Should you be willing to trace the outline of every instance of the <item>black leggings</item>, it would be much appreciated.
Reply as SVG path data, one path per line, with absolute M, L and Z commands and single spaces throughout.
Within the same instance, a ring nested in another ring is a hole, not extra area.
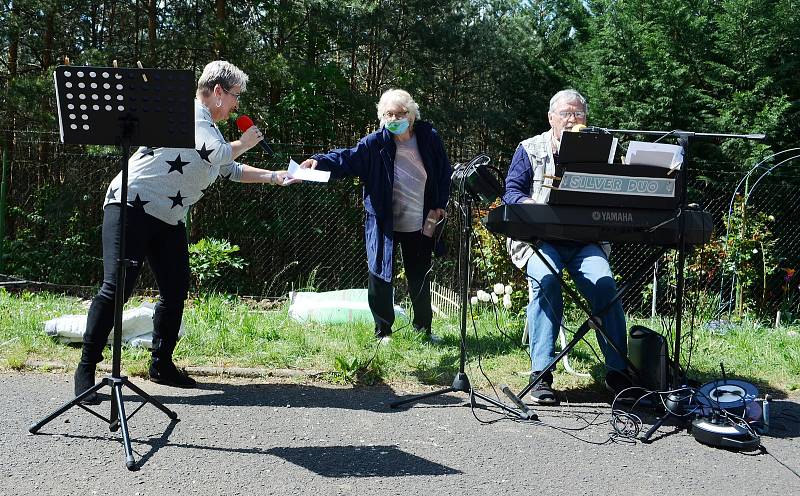
M 411 300 L 413 313 L 413 324 L 416 329 L 430 332 L 431 328 L 432 316 L 430 286 L 430 274 L 433 246 L 433 239 L 418 232 L 394 232 L 395 249 L 399 246 L 402 253 L 403 262 L 408 282 L 408 289 Z M 369 278 L 368 297 L 369 305 L 375 321 L 375 333 L 379 336 L 389 335 L 394 321 L 393 285 L 370 273 Z
M 188 243 L 184 224 L 170 225 L 140 210 L 127 207 L 127 222 L 125 258 L 137 262 L 137 266 L 127 268 L 126 273 L 124 298 L 126 302 L 134 290 L 143 261 L 147 259 L 159 287 L 159 299 L 154 312 L 153 355 L 170 359 L 177 341 L 185 300 L 188 293 L 190 272 L 189 265 Z M 120 241 L 119 237 L 120 205 L 111 203 L 105 207 L 102 231 L 104 274 L 102 286 L 93 300 L 88 313 L 83 360 L 96 363 L 102 360 L 102 351 L 113 327 L 117 272 Z

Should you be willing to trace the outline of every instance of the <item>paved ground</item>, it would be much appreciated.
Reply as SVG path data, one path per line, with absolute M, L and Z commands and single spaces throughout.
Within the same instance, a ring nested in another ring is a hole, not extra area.
M 27 429 L 70 398 L 71 376 L 60 373 L 0 374 L 3 415 L 0 431 L 0 495 L 120 494 L 133 495 L 210 494 L 382 494 L 569 494 L 658 494 L 787 495 L 800 493 L 800 403 L 784 399 L 772 403 L 772 434 L 761 439 L 768 454 L 744 454 L 702 446 L 685 432 L 662 427 L 653 443 L 603 443 L 608 440 L 610 409 L 607 404 L 584 400 L 555 408 L 537 410 L 546 426 L 506 421 L 482 424 L 473 415 L 464 394 L 450 394 L 400 410 L 389 409 L 386 403 L 405 393 L 388 387 L 340 388 L 257 379 L 216 381 L 205 378 L 201 389 L 186 391 L 170 389 L 139 379 L 133 381 L 178 413 L 180 421 L 175 423 L 148 404 L 130 422 L 132 442 L 141 470 L 126 471 L 119 432 L 110 434 L 106 424 L 78 408 L 71 410 L 44 427 L 37 436 L 28 434 Z M 498 419 L 491 411 L 474 410 L 480 419 Z M 125 400 L 129 414 L 136 405 L 133 395 Z M 98 410 L 107 415 L 108 401 Z

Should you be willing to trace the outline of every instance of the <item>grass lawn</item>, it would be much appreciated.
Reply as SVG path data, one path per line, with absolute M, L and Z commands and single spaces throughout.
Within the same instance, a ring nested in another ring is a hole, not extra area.
M 319 378 L 334 383 L 376 383 L 449 385 L 459 366 L 460 329 L 458 319 L 434 321 L 434 332 L 442 337 L 442 343 L 432 344 L 423 339 L 403 320 L 396 323 L 393 339 L 387 346 L 376 346 L 371 323 L 326 325 L 296 323 L 289 318 L 286 303 L 271 310 L 260 310 L 245 302 L 222 295 L 188 301 L 184 317 L 185 335 L 178 344 L 174 357 L 181 366 L 203 366 L 281 368 L 320 371 Z M 723 335 L 701 328 L 692 330 L 685 326 L 682 365 L 686 366 L 691 349 L 690 377 L 702 383 L 720 376 L 720 362 L 724 363 L 727 375 L 755 383 L 762 393 L 769 391 L 780 397 L 796 393 L 800 388 L 800 327 L 769 328 L 749 323 L 729 327 Z M 13 294 L 0 290 L 0 368 L 22 369 L 29 360 L 54 361 L 73 367 L 79 356 L 78 346 L 61 344 L 44 334 L 43 321 L 62 315 L 86 313 L 88 303 L 77 298 L 45 293 Z M 518 390 L 526 384 L 530 362 L 526 350 L 521 344 L 523 321 L 519 317 L 485 312 L 468 321 L 468 374 L 473 385 L 480 388 L 506 383 Z M 580 343 L 569 356 L 576 370 L 590 372 L 594 378 L 580 378 L 567 373 L 559 366 L 556 376 L 558 389 L 601 390 L 598 380 L 605 372 L 591 349 L 600 350 L 592 334 L 587 343 Z M 121 364 L 128 375 L 143 375 L 147 370 L 149 351 L 125 346 Z M 661 332 L 660 323 L 631 319 L 630 324 L 639 323 Z M 142 300 L 134 300 L 128 305 L 136 307 Z

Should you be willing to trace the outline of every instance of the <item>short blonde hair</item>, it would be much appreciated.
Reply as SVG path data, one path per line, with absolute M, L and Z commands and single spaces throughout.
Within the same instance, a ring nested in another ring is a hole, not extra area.
M 226 61 L 217 60 L 206 65 L 199 79 L 197 87 L 206 97 L 212 92 L 217 83 L 223 88 L 226 92 L 238 84 L 241 88 L 244 93 L 249 78 L 243 71 L 234 65 Z
M 379 101 L 376 105 L 378 118 L 382 126 L 387 122 L 383 114 L 393 105 L 398 105 L 408 112 L 409 116 L 409 123 L 413 124 L 415 120 L 421 119 L 418 105 L 407 91 L 400 89 L 389 89 L 382 94 Z

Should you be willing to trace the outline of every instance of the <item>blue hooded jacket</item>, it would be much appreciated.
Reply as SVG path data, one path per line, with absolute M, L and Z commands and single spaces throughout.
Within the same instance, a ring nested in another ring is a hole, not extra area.
M 365 237 L 369 272 L 391 283 L 393 254 L 393 214 L 392 209 L 395 153 L 396 147 L 392 134 L 383 128 L 364 137 L 353 148 L 336 150 L 313 156 L 318 162 L 317 169 L 330 171 L 333 179 L 356 176 L 362 181 L 365 212 Z M 433 209 L 445 209 L 449 198 L 452 169 L 438 133 L 429 123 L 419 121 L 414 123 L 413 132 L 416 137 L 419 150 L 427 175 L 424 198 L 424 217 Z

